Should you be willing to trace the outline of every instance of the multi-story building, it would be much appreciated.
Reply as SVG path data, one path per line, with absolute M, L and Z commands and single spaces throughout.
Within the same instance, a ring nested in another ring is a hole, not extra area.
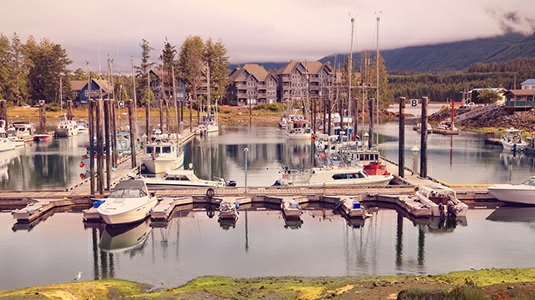
M 242 67 L 235 68 L 229 75 L 229 86 L 227 90 L 227 104 L 248 105 L 255 105 L 261 103 L 277 103 L 277 81 L 275 77 L 267 72 L 263 67 L 257 64 L 246 64 Z
M 318 61 L 312 62 L 298 62 L 292 60 L 277 72 L 276 77 L 278 81 L 278 99 L 282 102 L 307 101 L 317 101 L 321 99 L 328 98 L 334 81 L 334 73 L 331 67 Z

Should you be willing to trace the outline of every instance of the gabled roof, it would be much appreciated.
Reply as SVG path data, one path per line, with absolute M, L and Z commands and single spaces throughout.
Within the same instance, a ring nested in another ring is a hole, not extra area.
M 257 80 L 261 82 L 261 81 L 265 81 L 270 75 L 265 69 L 265 68 L 257 64 L 245 64 L 242 68 L 237 68 L 230 74 L 229 78 L 231 82 L 237 80 L 240 76 L 244 76 L 246 78 L 250 75 L 254 77 Z
M 71 88 L 74 91 L 79 91 L 81 90 L 87 85 L 88 81 L 89 80 L 72 80 L 71 82 L 70 80 Z
M 291 60 L 289 63 L 278 71 L 277 74 L 281 75 L 284 74 L 290 74 L 296 67 L 300 65 L 304 68 L 306 73 L 311 74 L 318 74 L 322 69 L 326 65 L 319 61 L 311 61 L 299 62 Z
M 535 79 L 527 79 L 527 80 L 521 83 L 521 85 L 534 85 L 535 83 Z
M 93 80 L 104 92 L 108 93 L 112 91 L 112 87 L 109 82 L 108 80 L 100 79 L 93 79 Z
M 518 89 L 514 90 L 507 90 L 509 91 L 505 94 L 507 95 L 511 95 L 524 96 L 535 95 L 535 90 L 523 90 Z
M 507 92 L 507 89 L 503 88 L 475 88 L 469 91 L 469 93 L 470 93 L 474 91 L 478 91 L 477 92 L 481 91 L 488 90 L 498 93 L 503 93 Z

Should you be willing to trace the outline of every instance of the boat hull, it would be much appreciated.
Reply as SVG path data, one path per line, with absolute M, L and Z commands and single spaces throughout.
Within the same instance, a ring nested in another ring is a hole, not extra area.
M 111 208 L 106 208 L 105 204 L 102 204 L 97 210 L 99 214 L 105 223 L 110 225 L 127 224 L 132 223 L 143 220 L 149 216 L 151 210 L 157 203 L 157 199 L 153 199 L 148 202 L 146 202 L 138 206 L 126 210 Z
M 535 205 L 535 187 L 531 186 L 501 184 L 499 185 L 489 186 L 488 189 L 491 194 L 499 200 L 504 202 L 520 204 Z

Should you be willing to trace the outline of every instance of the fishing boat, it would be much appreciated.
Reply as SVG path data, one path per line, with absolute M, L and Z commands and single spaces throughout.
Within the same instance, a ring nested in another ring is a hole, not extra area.
M 0 120 L 0 152 L 12 150 L 16 148 L 16 142 L 12 139 L 8 137 L 8 134 L 6 130 L 6 121 L 4 120 Z
M 51 141 L 53 137 L 51 134 L 44 132 L 42 133 L 36 133 L 34 136 L 34 141 L 39 142 L 44 142 Z
M 509 203 L 524 204 L 535 205 L 535 176 L 533 176 L 528 179 L 518 184 L 498 184 L 492 185 L 487 188 L 491 194 L 499 200 L 505 202 Z
M 287 120 L 285 131 L 287 139 L 294 140 L 310 140 L 312 136 L 312 131 L 310 126 L 310 122 L 301 116 L 297 117 Z
M 507 129 L 503 135 L 501 137 L 501 143 L 503 147 L 503 150 L 508 151 L 523 151 L 527 145 L 527 143 L 522 137 L 522 130 L 511 127 L 511 128 Z
M 222 187 L 227 186 L 226 182 L 222 177 L 219 181 L 206 180 L 198 178 L 194 173 L 193 169 L 186 170 L 182 169 L 175 170 L 170 170 L 166 172 L 164 176 L 160 177 L 143 177 L 143 179 L 147 185 L 152 186 L 156 186 L 163 187 L 167 186 L 180 187 Z
M 331 167 L 327 166 L 323 167 L 315 167 L 304 172 L 299 172 L 295 170 L 285 169 L 282 170 L 281 178 L 274 183 L 275 186 L 279 185 L 284 186 L 340 186 L 351 185 L 368 186 L 385 186 L 393 179 L 393 175 L 370 175 L 365 172 L 362 166 L 350 166 L 346 167 L 341 165 L 338 167 Z
M 61 117 L 60 116 L 60 120 L 56 128 L 55 127 L 54 136 L 57 138 L 66 137 L 70 137 L 78 134 L 79 133 L 78 128 L 78 123 L 73 120 L 69 120 L 65 115 Z
M 144 219 L 150 215 L 150 211 L 155 207 L 158 201 L 154 195 L 149 194 L 147 187 L 144 181 L 140 180 L 123 180 L 118 183 L 108 197 L 98 206 L 97 211 L 106 224 L 114 225 L 119 224 L 126 224 L 136 222 Z
M 456 193 L 453 189 L 438 184 L 433 186 L 419 186 L 415 194 L 415 195 L 420 202 L 431 209 L 431 216 L 442 217 L 465 217 L 469 206 L 457 198 Z
M 150 143 L 145 143 L 144 148 L 144 154 L 141 159 L 142 165 L 142 171 L 155 174 L 162 174 L 168 171 L 183 168 L 184 164 L 184 153 L 181 147 L 172 139 L 157 139 Z

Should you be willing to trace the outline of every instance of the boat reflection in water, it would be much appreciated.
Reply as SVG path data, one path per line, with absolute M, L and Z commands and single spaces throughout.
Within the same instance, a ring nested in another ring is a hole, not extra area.
M 504 222 L 534 223 L 535 223 L 535 207 L 523 206 L 500 206 L 491 213 L 486 219 L 491 221 Z
M 103 232 L 100 240 L 99 247 L 102 251 L 109 252 L 121 252 L 139 248 L 142 248 L 152 229 L 150 226 L 150 219 L 148 218 L 142 221 L 126 225 L 113 225 L 115 226 L 106 225 Z

